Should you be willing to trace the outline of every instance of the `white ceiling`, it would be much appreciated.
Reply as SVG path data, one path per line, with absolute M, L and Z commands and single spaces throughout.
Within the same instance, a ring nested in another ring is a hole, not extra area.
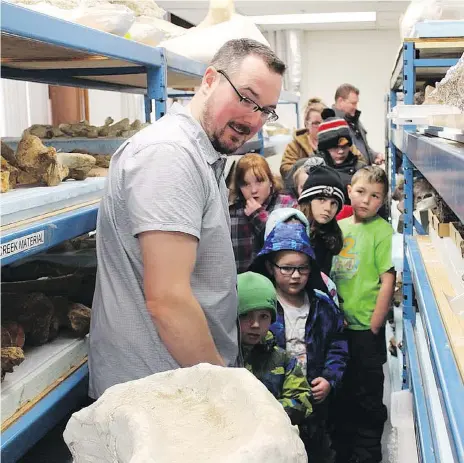
M 290 28 L 296 28 L 308 30 L 335 29 L 339 30 L 354 29 L 398 29 L 400 15 L 405 11 L 410 1 L 398 0 L 357 0 L 353 1 L 343 0 L 235 0 L 234 4 L 237 13 L 247 16 L 272 15 L 279 14 L 354 12 L 364 12 L 373 11 L 377 12 L 377 19 L 376 23 L 335 24 L 290 26 Z M 206 16 L 209 5 L 209 0 L 157 0 L 158 5 L 170 12 L 194 24 L 198 24 Z M 276 26 L 260 26 L 261 30 L 276 29 Z

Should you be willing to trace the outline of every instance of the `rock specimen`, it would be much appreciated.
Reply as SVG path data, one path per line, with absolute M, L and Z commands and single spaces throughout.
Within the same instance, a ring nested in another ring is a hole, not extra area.
M 109 170 L 108 168 L 98 167 L 93 167 L 95 168 L 91 169 L 87 175 L 89 177 L 107 177 L 108 175 Z
M 30 127 L 23 132 L 25 133 L 36 136 L 40 138 L 48 139 L 66 136 L 58 127 L 50 125 L 45 125 L 35 124 Z
M 18 167 L 14 150 L 10 148 L 7 144 L 2 141 L 1 144 L 1 156 L 11 165 L 15 167 Z
M 77 180 L 84 180 L 87 176 L 88 172 L 95 166 L 96 161 L 94 157 L 90 155 L 86 154 L 78 153 L 57 153 L 57 159 L 60 164 L 68 168 L 69 172 L 67 178 L 71 178 Z
M 24 359 L 24 354 L 22 349 L 25 341 L 25 335 L 23 327 L 17 323 L 13 322 L 6 322 L 1 325 L 1 381 L 3 381 L 6 373 L 13 373 L 13 367 L 19 365 Z
M 60 124 L 59 129 L 66 135 L 71 137 L 75 137 L 98 138 L 98 127 L 90 125 L 87 121 L 83 121 L 78 123 L 72 124 Z
M 5 320 L 15 321 L 23 327 L 26 338 L 26 343 L 30 345 L 41 345 L 45 343 L 49 340 L 50 329 L 52 317 L 54 313 L 54 308 L 49 298 L 41 293 L 20 294 L 12 293 L 1 293 L 2 310 L 2 319 Z
M 19 170 L 11 164 L 2 156 L 1 159 L 1 172 L 7 172 L 9 175 L 3 175 L 2 178 L 5 178 L 5 187 L 2 181 L 2 192 L 7 191 L 16 187 Z
M 135 381 L 128 382 L 111 387 L 94 404 L 75 413 L 69 421 L 63 436 L 72 454 L 74 463 L 94 462 L 105 463 L 115 462 L 138 463 L 216 463 L 220 462 L 247 463 L 307 463 L 307 458 L 303 442 L 299 437 L 297 427 L 292 426 L 290 420 L 281 405 L 261 382 L 245 369 L 230 368 L 202 364 L 189 368 L 182 368 L 157 374 Z
M 4 193 L 10 190 L 10 172 L 2 169 L 0 172 L 0 179 L 1 183 L 0 192 Z
M 1 324 L 1 343 L 2 347 L 18 347 L 23 348 L 25 343 L 25 334 L 24 329 L 21 325 L 16 322 L 7 321 Z
M 19 168 L 26 172 L 39 181 L 45 183 L 49 186 L 57 186 L 69 173 L 69 169 L 59 164 L 57 157 L 55 148 L 44 146 L 39 138 L 33 135 L 25 134 L 19 143 L 16 154 L 16 158 Z
M 12 373 L 14 366 L 21 364 L 24 360 L 24 353 L 21 347 L 5 347 L 1 346 L 1 381 L 3 381 L 6 373 Z

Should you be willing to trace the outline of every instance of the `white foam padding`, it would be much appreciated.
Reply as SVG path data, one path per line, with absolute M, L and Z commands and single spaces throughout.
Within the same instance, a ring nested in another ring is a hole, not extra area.
M 204 28 L 191 28 L 182 36 L 163 41 L 158 45 L 174 53 L 208 65 L 211 60 L 220 47 L 228 41 L 233 39 L 246 38 L 253 39 L 268 46 L 270 45 L 257 26 L 247 17 L 236 14 L 233 14 L 230 20 Z
M 111 387 L 92 405 L 74 414 L 69 421 L 63 436 L 72 454 L 75 463 L 130 463 L 307 463 L 307 457 L 296 427 L 292 426 L 284 409 L 263 384 L 245 369 L 220 367 L 207 364 L 201 364 L 196 366 L 162 373 Z

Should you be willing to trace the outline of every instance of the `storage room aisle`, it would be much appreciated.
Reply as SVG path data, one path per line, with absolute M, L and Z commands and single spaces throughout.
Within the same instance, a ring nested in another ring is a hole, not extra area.
M 383 435 L 383 463 L 464 463 L 464 316 L 464 253 L 464 96 L 462 87 L 464 64 L 464 11 L 458 1 L 433 11 L 425 0 L 387 2 L 383 1 L 267 1 L 265 13 L 260 0 L 238 1 L 182 2 L 175 0 L 105 1 L 85 5 L 79 0 L 48 0 L 44 2 L 14 0 L 1 3 L 2 66 L 0 134 L 2 138 L 1 253 L 2 340 L 1 455 L 3 463 L 62 463 L 73 461 L 61 434 L 72 413 L 87 405 L 89 331 L 97 266 L 95 230 L 100 201 L 104 193 L 112 155 L 126 141 L 165 115 L 173 101 L 186 106 L 202 81 L 202 77 L 215 51 L 227 38 L 250 37 L 269 45 L 288 64 L 276 110 L 279 120 L 265 124 L 257 134 L 228 159 L 228 166 L 250 151 L 265 156 L 273 172 L 279 176 L 282 154 L 298 135 L 317 145 L 318 121 L 304 121 L 308 100 L 315 98 L 328 108 L 336 103 L 335 92 L 341 83 L 351 83 L 357 90 L 341 100 L 363 111 L 352 116 L 336 107 L 353 129 L 353 137 L 361 137 L 361 120 L 371 149 L 366 154 L 380 160 L 385 153 L 390 184 L 389 219 L 394 228 L 393 259 L 398 275 L 394 309 L 387 325 L 384 401 L 390 414 Z

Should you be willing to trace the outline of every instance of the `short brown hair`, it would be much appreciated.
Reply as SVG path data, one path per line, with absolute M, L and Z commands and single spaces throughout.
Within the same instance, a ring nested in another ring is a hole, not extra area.
M 335 95 L 335 102 L 337 102 L 338 98 L 340 98 L 347 99 L 350 93 L 354 93 L 359 96 L 359 89 L 351 84 L 346 83 L 341 85 L 337 88 Z
M 325 110 L 326 106 L 320 98 L 310 98 L 305 109 L 304 116 L 304 122 L 305 126 L 309 117 L 310 113 L 314 111 L 319 113 L 320 115 L 322 112 L 324 108 Z
M 384 194 L 385 198 L 387 196 L 389 188 L 389 184 L 387 174 L 380 166 L 364 166 L 354 174 L 351 180 L 351 185 L 354 186 L 356 182 L 362 179 L 366 180 L 369 184 L 379 184 L 383 186 Z
M 216 53 L 209 64 L 218 70 L 222 70 L 230 74 L 237 70 L 241 64 L 244 58 L 250 55 L 256 56 L 262 59 L 270 70 L 275 73 L 281 75 L 285 74 L 286 66 L 284 63 L 275 53 L 271 48 L 255 40 L 251 39 L 242 38 L 227 41 Z

